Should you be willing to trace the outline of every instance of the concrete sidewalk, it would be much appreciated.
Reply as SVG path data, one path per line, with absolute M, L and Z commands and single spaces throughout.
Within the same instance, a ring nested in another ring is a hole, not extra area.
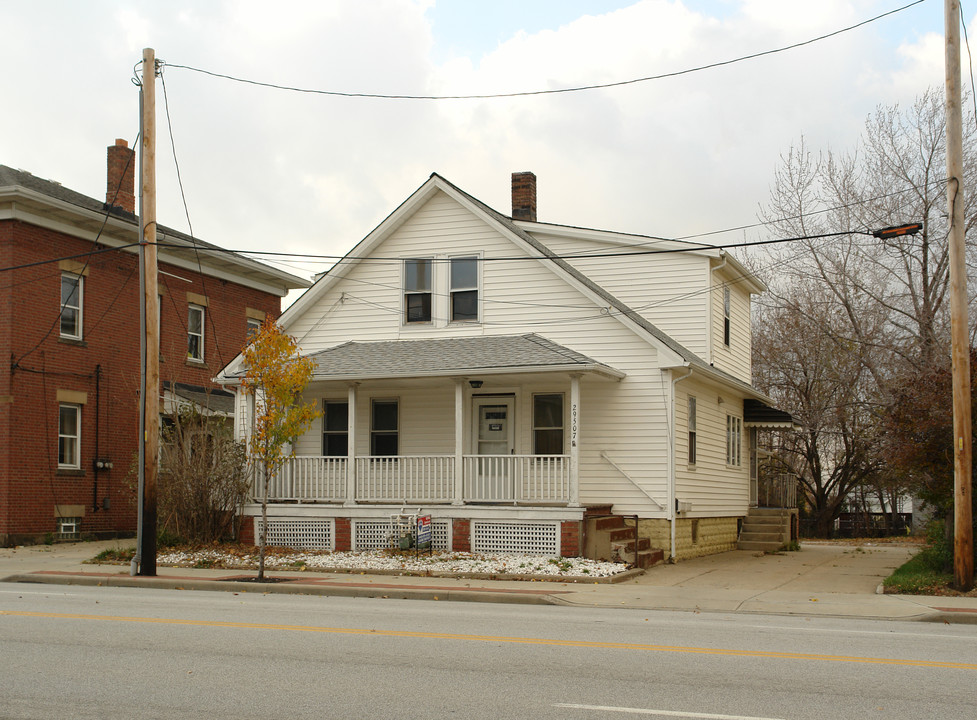
M 272 571 L 265 574 L 280 581 L 260 585 L 249 581 L 254 571 L 158 567 L 156 577 L 130 577 L 128 566 L 84 564 L 103 549 L 132 547 L 132 540 L 0 548 L 0 581 L 253 592 L 539 604 L 700 612 L 751 613 L 904 620 L 922 620 L 977 624 L 977 598 L 885 595 L 876 592 L 884 578 L 909 558 L 916 548 L 896 545 L 860 546 L 803 544 L 800 552 L 771 554 L 737 551 L 652 568 L 620 583 L 596 583 L 591 580 L 539 582 L 394 575 Z

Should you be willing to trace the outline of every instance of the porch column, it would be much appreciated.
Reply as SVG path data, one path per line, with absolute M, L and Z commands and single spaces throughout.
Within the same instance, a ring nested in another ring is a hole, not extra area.
M 455 476 L 453 505 L 463 505 L 463 500 L 464 474 L 463 449 L 464 432 L 463 434 L 464 420 L 463 414 L 464 406 L 464 378 L 455 378 Z
M 578 430 L 580 419 L 580 374 L 571 374 L 570 379 L 570 466 L 569 489 L 569 507 L 579 507 L 579 434 Z
M 355 454 L 356 442 L 356 408 L 358 383 L 352 381 L 348 386 L 348 410 L 347 443 L 346 484 L 346 494 L 344 506 L 352 506 L 356 504 L 355 498 L 356 476 Z

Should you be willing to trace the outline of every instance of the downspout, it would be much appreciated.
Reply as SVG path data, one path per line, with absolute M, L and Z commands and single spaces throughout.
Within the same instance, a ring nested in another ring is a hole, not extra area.
M 669 405 L 667 409 L 669 426 L 672 430 L 672 437 L 668 447 L 669 456 L 668 467 L 668 485 L 667 492 L 668 518 L 670 525 L 670 562 L 674 563 L 676 555 L 676 481 L 675 464 L 677 435 L 675 421 L 675 391 L 677 383 L 688 378 L 693 374 L 692 366 L 686 366 L 688 371 L 685 375 L 672 378 L 670 386 Z
M 95 435 L 94 439 L 95 447 L 95 456 L 93 464 L 93 483 L 92 498 L 93 512 L 98 512 L 100 508 L 98 500 L 98 490 L 99 470 L 101 469 L 100 452 L 100 388 L 101 366 L 97 364 L 95 370 Z
M 710 289 L 709 297 L 710 297 L 707 315 L 708 337 L 708 362 L 713 363 L 713 334 L 714 320 L 712 310 L 712 274 L 726 267 L 728 263 L 728 256 L 725 250 L 720 250 L 721 263 L 715 267 L 710 269 L 709 287 Z

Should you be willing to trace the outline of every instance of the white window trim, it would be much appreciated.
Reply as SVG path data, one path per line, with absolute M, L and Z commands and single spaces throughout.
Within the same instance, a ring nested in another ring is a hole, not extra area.
M 727 414 L 726 419 L 726 464 L 730 467 L 741 467 L 742 463 L 741 450 L 742 452 L 742 419 L 737 416 Z
M 370 399 L 369 434 L 369 450 L 370 456 L 377 457 L 399 457 L 402 453 L 403 449 L 401 443 L 402 438 L 401 429 L 402 410 L 400 397 L 376 397 Z M 374 426 L 375 418 L 375 403 L 392 403 L 396 405 L 397 411 L 397 426 L 395 430 L 376 430 Z M 396 435 L 397 441 L 397 454 L 390 456 L 374 456 L 374 433 L 389 435 Z
M 687 408 L 687 430 L 688 434 L 687 457 L 688 465 L 693 468 L 696 465 L 697 457 L 697 403 L 696 396 L 692 395 L 688 395 Z
M 447 291 L 445 299 L 445 311 L 444 316 L 449 324 L 471 325 L 482 323 L 483 311 L 482 270 L 484 265 L 481 253 L 463 253 L 465 254 L 447 255 L 447 264 L 448 268 L 446 281 Z M 451 283 L 451 270 L 452 260 L 472 259 L 476 264 L 475 287 L 454 288 Z M 452 315 L 453 309 L 453 293 L 471 291 L 472 289 L 477 293 L 476 310 L 476 320 L 455 320 Z
M 205 360 L 205 338 L 206 316 L 206 308 L 202 306 L 194 304 L 188 304 L 188 311 L 187 336 L 188 341 L 187 358 L 188 362 L 203 363 Z M 190 330 L 190 316 L 195 310 L 200 312 L 200 330 L 199 334 L 195 333 Z M 191 337 L 199 337 L 199 357 L 195 357 L 190 354 L 189 343 Z
M 60 337 L 68 339 L 77 340 L 83 339 L 83 312 L 84 290 L 84 277 L 79 274 L 67 272 L 61 272 L 61 284 L 65 278 L 76 280 L 78 289 L 77 306 L 69 305 L 61 299 L 61 309 L 59 315 L 59 327 Z M 67 334 L 61 331 L 61 317 L 64 313 L 64 310 L 69 308 L 77 311 L 77 330 L 76 334 Z M 59 290 L 63 293 L 63 286 L 59 283 Z
M 567 455 L 567 436 L 569 403 L 567 401 L 566 393 L 562 391 L 540 391 L 531 394 L 530 418 L 531 426 L 531 436 L 530 438 L 532 451 L 534 455 L 538 454 L 536 446 L 535 436 L 536 430 L 554 430 L 559 429 L 562 434 L 563 443 L 560 455 Z M 559 395 L 562 399 L 561 425 L 558 427 L 536 426 L 535 403 L 536 397 L 543 395 Z
M 401 302 L 401 327 L 429 326 L 435 323 L 438 307 L 436 290 L 437 284 L 437 264 L 435 256 L 404 256 L 401 260 L 400 274 Z M 430 288 L 426 291 L 407 290 L 406 266 L 408 261 L 430 261 Z M 407 295 L 421 295 L 426 294 L 431 295 L 431 320 L 415 321 L 407 321 Z
M 81 424 L 82 414 L 81 410 L 82 406 L 74 403 L 65 403 L 63 402 L 58 404 L 58 446 L 57 450 L 58 458 L 58 468 L 75 470 L 80 469 L 81 441 Z M 73 410 L 75 414 L 75 424 L 76 432 L 73 436 L 62 432 L 61 419 L 61 412 L 65 407 Z M 69 463 L 62 462 L 61 453 L 61 442 L 62 438 L 70 438 L 74 440 L 74 456 Z
M 731 346 L 731 292 L 729 286 L 724 286 L 723 303 L 723 334 L 724 344 L 727 348 Z

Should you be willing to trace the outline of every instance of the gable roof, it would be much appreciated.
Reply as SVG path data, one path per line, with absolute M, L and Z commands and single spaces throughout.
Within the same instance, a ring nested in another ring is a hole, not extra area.
M 386 239 L 424 203 L 438 192 L 444 192 L 528 252 L 528 256 L 548 265 L 562 279 L 599 305 L 604 304 L 613 312 L 607 313 L 650 342 L 659 352 L 664 368 L 690 367 L 720 383 L 734 387 L 745 395 L 764 400 L 769 399 L 749 384 L 713 366 L 673 339 L 644 317 L 555 253 L 511 218 L 495 210 L 436 173 L 432 173 L 428 179 L 328 271 L 318 277 L 312 287 L 283 312 L 278 324 L 285 330 L 336 283 Z M 232 377 L 240 368 L 240 356 L 228 364 L 220 374 L 224 377 Z
M 92 236 L 96 235 L 104 221 L 118 232 L 135 234 L 134 241 L 138 239 L 139 219 L 137 215 L 67 188 L 56 182 L 39 178 L 28 172 L 0 165 L 0 219 L 4 218 L 3 201 L 16 201 L 16 210 L 32 216 L 49 216 L 55 221 L 76 224 L 85 228 Z M 262 285 L 262 289 L 269 291 L 273 288 L 282 296 L 289 289 L 307 288 L 311 285 L 307 280 L 165 226 L 157 225 L 157 240 L 168 245 L 195 249 L 199 255 L 204 273 L 219 276 L 233 274 L 243 280 Z M 197 258 L 185 252 L 169 250 L 162 244 L 159 249 L 161 261 L 197 269 Z M 98 237 L 101 244 L 112 245 L 112 238 L 106 233 Z

